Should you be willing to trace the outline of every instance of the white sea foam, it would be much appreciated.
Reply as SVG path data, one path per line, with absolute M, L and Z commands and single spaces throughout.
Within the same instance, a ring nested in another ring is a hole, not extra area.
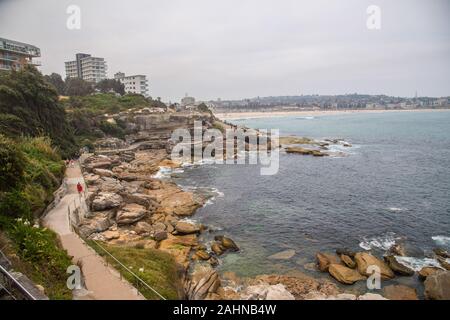
M 447 236 L 443 236 L 439 235 L 437 236 L 432 236 L 432 240 L 436 242 L 435 243 L 441 246 L 445 246 L 450 247 L 450 237 Z
M 296 119 L 301 120 L 313 120 L 316 118 L 313 116 L 305 116 L 303 117 L 296 117 Z
M 383 235 L 375 237 L 363 237 L 362 241 L 358 245 L 365 250 L 378 249 L 387 250 L 393 246 L 396 242 L 396 241 L 401 239 L 401 237 L 396 237 L 394 233 L 388 233 Z
M 183 169 L 179 168 L 173 168 L 161 166 L 158 171 L 158 172 L 151 177 L 155 178 L 159 178 L 157 179 L 165 178 L 169 177 L 172 173 L 183 173 L 184 171 Z
M 402 257 L 404 256 L 395 256 L 396 259 L 399 263 L 412 269 L 415 271 L 419 271 L 424 267 L 435 267 L 442 268 L 439 263 L 436 259 L 428 258 Z
M 390 207 L 386 209 L 390 210 L 389 211 L 395 212 L 399 212 L 409 210 L 406 208 Z
M 198 224 L 198 221 L 194 219 L 190 218 L 184 218 L 179 220 L 185 222 L 192 224 Z

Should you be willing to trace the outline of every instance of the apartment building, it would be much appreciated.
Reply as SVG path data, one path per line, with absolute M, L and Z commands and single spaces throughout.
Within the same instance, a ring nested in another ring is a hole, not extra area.
M 40 65 L 40 61 L 33 60 L 33 58 L 40 57 L 41 55 L 40 49 L 38 47 L 28 44 L 16 41 L 3 38 L 0 38 L 0 70 L 19 70 L 28 64 L 36 66 Z
M 74 61 L 65 62 L 66 77 L 71 78 L 79 78 L 90 82 L 97 83 L 102 80 L 106 79 L 107 66 L 106 61 L 102 58 L 97 57 L 93 57 L 89 54 L 77 53 Z
M 121 72 L 117 72 L 114 76 L 114 78 L 124 84 L 125 88 L 125 92 L 128 93 L 140 94 L 146 97 L 148 96 L 148 80 L 147 80 L 145 75 L 136 75 L 126 76 L 125 73 Z

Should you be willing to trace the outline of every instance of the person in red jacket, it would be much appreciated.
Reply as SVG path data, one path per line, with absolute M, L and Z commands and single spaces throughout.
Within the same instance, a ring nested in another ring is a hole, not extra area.
M 79 181 L 77 184 L 77 190 L 80 196 L 81 196 L 81 195 L 83 191 L 83 187 Z

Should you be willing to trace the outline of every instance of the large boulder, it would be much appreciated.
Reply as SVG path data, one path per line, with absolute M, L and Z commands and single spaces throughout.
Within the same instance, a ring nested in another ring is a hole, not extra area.
M 358 299 L 359 300 L 388 300 L 388 299 L 379 294 L 370 293 L 366 293 L 364 294 L 359 296 Z
M 219 242 L 222 246 L 224 248 L 231 251 L 239 251 L 239 248 L 233 240 L 227 237 L 223 236 L 215 236 L 214 239 Z
M 283 284 L 269 285 L 271 284 L 261 284 L 259 285 L 255 285 L 247 287 L 243 293 L 241 294 L 241 298 L 245 300 L 295 300 L 295 297 L 287 290 Z
M 96 215 L 91 218 L 84 220 L 78 227 L 78 231 L 80 235 L 84 238 L 88 238 L 91 234 L 105 231 L 106 230 L 112 225 L 109 215 L 109 213 L 97 213 Z
M 209 267 L 198 266 L 194 271 L 190 279 L 187 283 L 186 289 L 188 300 L 202 300 L 210 293 L 216 293 L 221 284 L 220 279 L 216 271 L 215 271 Z
M 404 244 L 396 243 L 390 247 L 388 251 L 389 255 L 406 256 L 407 256 L 406 251 Z
M 126 203 L 136 203 L 145 207 L 150 210 L 150 209 L 154 210 L 157 206 L 157 204 L 155 198 L 149 195 L 144 194 L 140 193 L 134 193 L 130 194 L 122 194 L 123 198 Z
M 417 292 L 416 289 L 407 286 L 401 285 L 390 285 L 383 288 L 383 296 L 390 300 L 418 300 Z
M 178 221 L 175 226 L 175 229 L 178 233 L 183 234 L 188 234 L 199 233 L 201 229 L 200 230 L 200 226 L 195 224 L 184 221 Z
M 146 222 L 142 221 L 139 221 L 136 225 L 134 230 L 135 230 L 137 234 L 139 234 L 150 233 L 152 230 L 153 232 L 152 226 Z
M 207 251 L 203 250 L 197 250 L 195 254 L 195 256 L 197 259 L 204 260 L 208 260 L 212 257 L 211 256 Z
M 142 219 L 147 215 L 148 211 L 143 206 L 136 204 L 127 204 L 121 209 L 117 212 L 116 221 L 118 225 L 123 225 L 132 224 Z
M 446 259 L 449 258 L 450 258 L 450 253 L 448 253 L 448 251 L 442 248 L 436 248 L 434 249 L 433 250 L 433 251 L 436 255 Z
M 436 273 L 437 272 L 442 271 L 442 269 L 437 267 L 423 267 L 418 273 L 418 275 L 419 279 L 424 281 L 427 277 L 431 275 Z
M 316 254 L 318 269 L 323 272 L 327 272 L 330 264 L 341 264 L 340 258 L 339 257 L 335 255 L 330 253 L 325 253 L 319 252 Z
M 89 174 L 85 174 L 84 177 L 85 183 L 88 185 L 92 185 L 96 183 L 100 178 L 100 176 L 99 175 Z
M 113 177 L 114 175 L 114 174 L 111 170 L 105 169 L 95 168 L 94 170 L 93 168 L 93 173 L 101 177 Z
M 108 169 L 111 167 L 112 163 L 109 159 L 99 159 L 99 160 L 88 164 L 86 167 L 87 170 L 92 170 L 97 168 Z
M 93 211 L 101 211 L 115 208 L 119 207 L 122 203 L 122 198 L 120 195 L 113 193 L 102 192 L 95 196 L 91 206 Z
M 353 259 L 349 256 L 344 254 L 341 254 L 340 257 L 343 264 L 352 269 L 356 268 L 356 264 Z
M 347 248 L 339 248 L 335 250 L 336 254 L 340 256 L 343 255 L 349 256 L 350 258 L 354 258 L 355 254 L 355 252 Z
M 123 185 L 120 182 L 120 181 L 114 178 L 108 177 L 101 177 L 98 181 L 97 183 L 101 192 L 112 193 L 123 193 L 125 189 Z
M 411 269 L 409 267 L 405 266 L 397 261 L 395 257 L 396 256 L 390 255 L 389 256 L 385 256 L 384 259 L 387 264 L 394 272 L 395 273 L 404 276 L 413 276 L 415 272 Z
M 390 279 L 394 278 L 394 272 L 390 269 L 388 265 L 381 260 L 370 254 L 365 252 L 360 252 L 355 254 L 355 260 L 359 273 L 363 275 L 368 276 L 372 275 L 373 269 L 372 271 L 368 270 L 370 266 L 375 266 L 379 268 L 381 277 L 383 279 Z
M 443 268 L 447 270 L 450 270 L 450 263 L 446 260 L 448 259 L 445 259 L 440 256 L 438 256 L 437 259 L 441 266 Z
M 157 242 L 164 240 L 168 238 L 168 233 L 165 231 L 155 231 L 153 236 L 154 240 L 159 241 Z
M 312 295 L 319 294 L 325 296 L 338 295 L 340 291 L 334 282 L 326 279 L 317 279 L 300 272 L 296 272 L 292 276 L 280 275 L 260 275 L 255 278 L 255 283 L 249 283 L 249 285 L 265 283 L 272 285 L 283 284 L 288 291 L 298 300 L 312 299 Z
M 330 264 L 328 268 L 328 272 L 338 281 L 344 284 L 352 284 L 360 280 L 364 280 L 366 278 L 360 274 L 355 270 L 342 265 L 334 264 Z
M 425 295 L 426 299 L 433 300 L 450 300 L 450 271 L 440 271 L 428 276 L 424 282 L 425 288 Z
M 214 242 L 211 246 L 211 250 L 218 256 L 222 255 L 224 253 L 225 249 L 220 243 L 216 242 Z

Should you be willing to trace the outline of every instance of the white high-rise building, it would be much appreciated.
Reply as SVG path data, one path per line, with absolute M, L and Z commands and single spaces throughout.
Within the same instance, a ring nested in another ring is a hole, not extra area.
M 125 92 L 128 93 L 140 94 L 146 97 L 148 96 L 148 80 L 147 80 L 145 75 L 135 75 L 127 76 L 122 72 L 118 72 L 114 75 L 114 79 L 119 80 L 125 87 Z
M 106 79 L 106 75 L 107 67 L 106 62 L 104 58 L 94 57 L 88 54 L 78 53 L 75 61 L 71 61 L 65 62 L 66 76 L 69 78 L 78 78 L 82 79 L 86 81 L 97 83 L 102 80 Z

